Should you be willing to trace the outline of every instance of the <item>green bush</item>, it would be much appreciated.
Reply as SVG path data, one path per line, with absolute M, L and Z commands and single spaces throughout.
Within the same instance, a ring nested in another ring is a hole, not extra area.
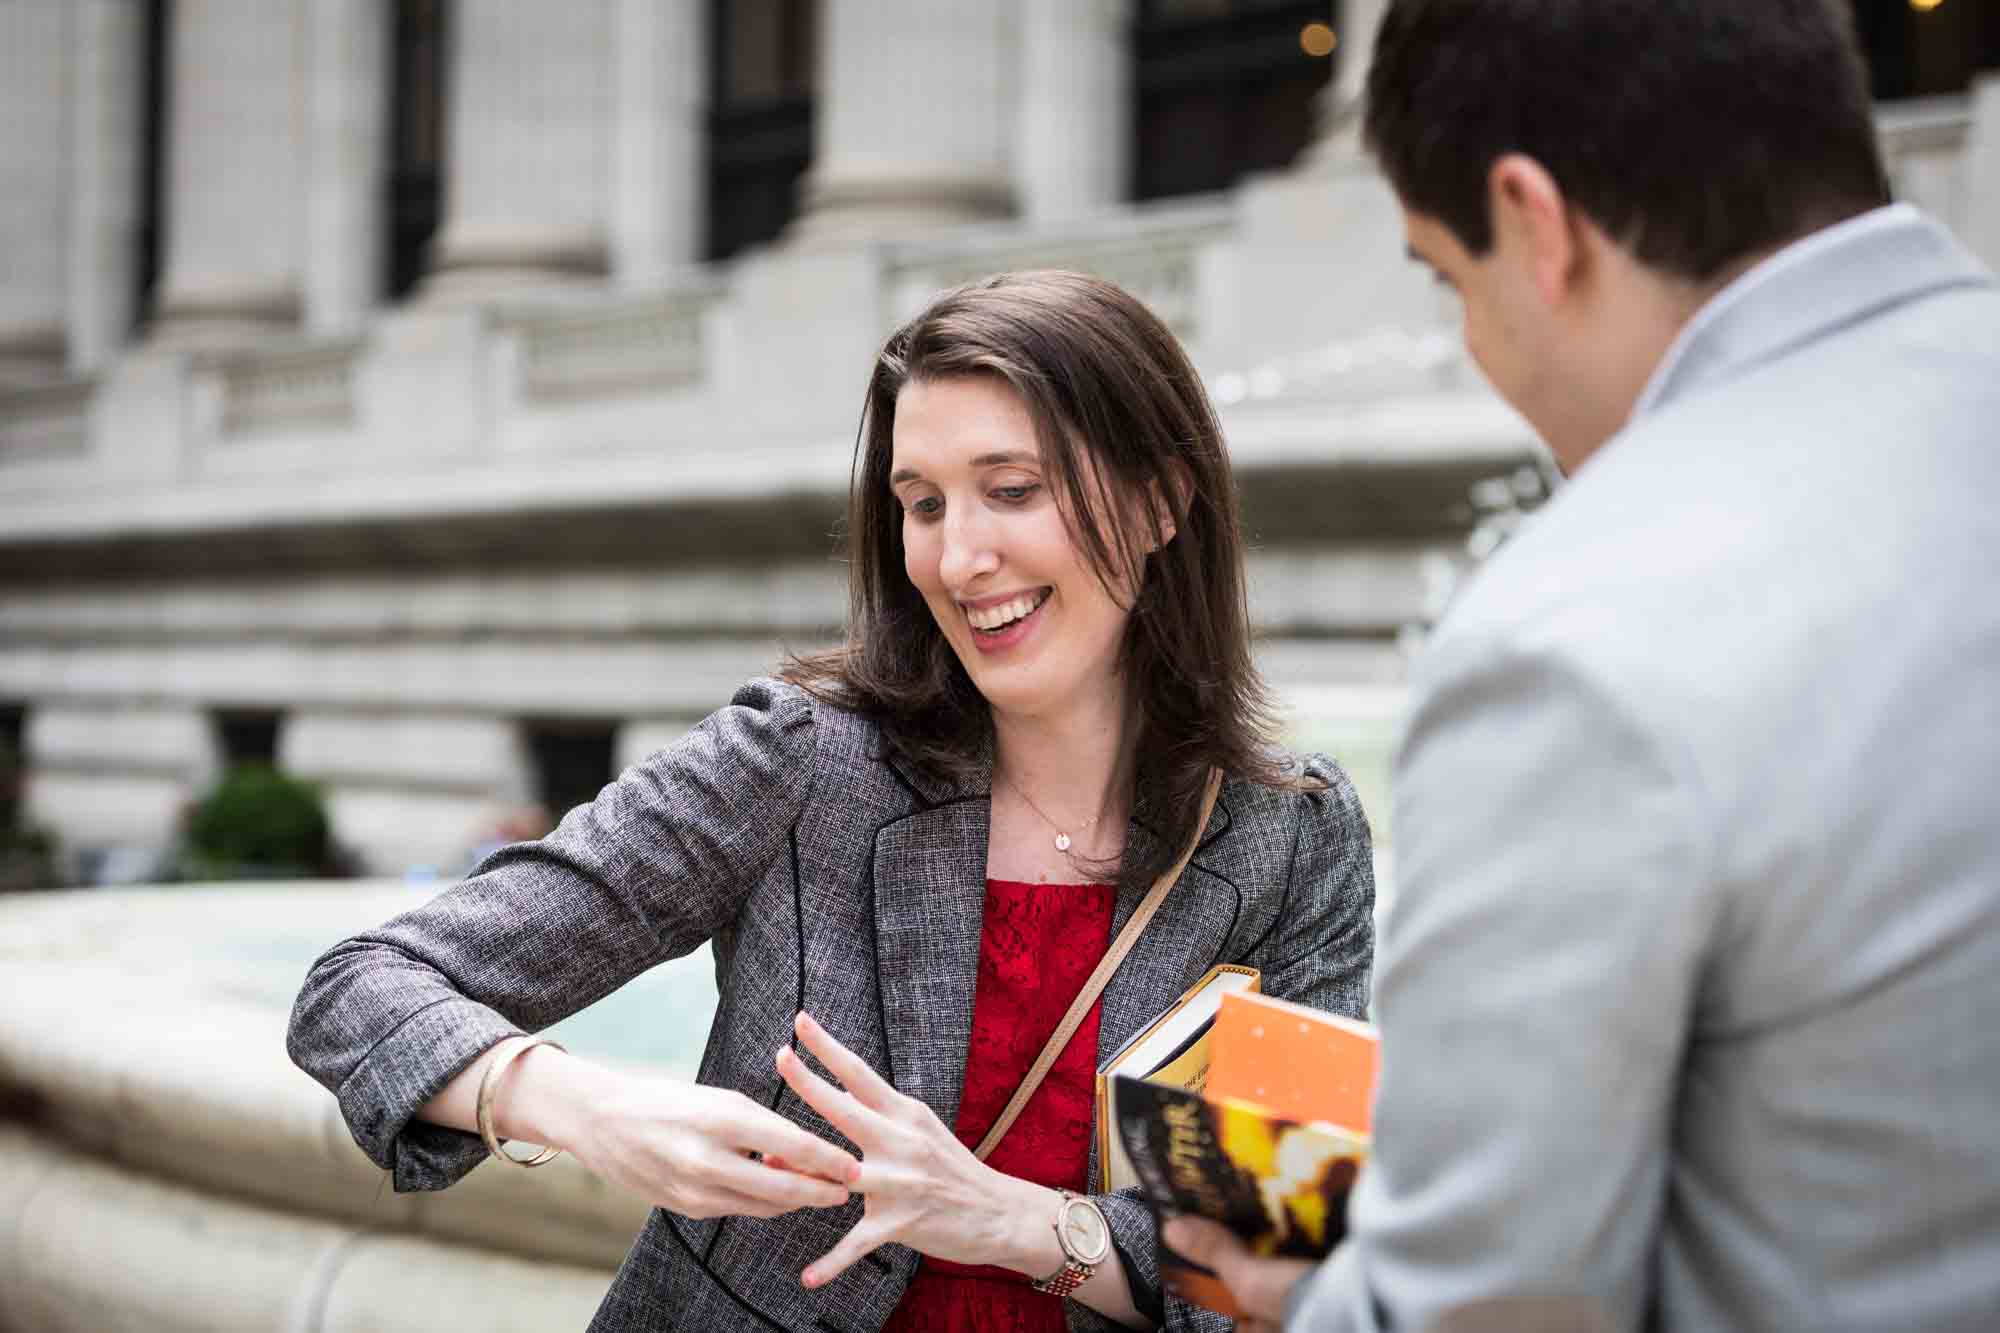
M 48 832 L 27 822 L 21 808 L 26 767 L 11 745 L 0 741 L 0 891 L 57 887 L 62 883 L 57 867 L 55 840 Z
M 186 827 L 186 872 L 190 878 L 227 878 L 247 875 L 328 874 L 333 861 L 329 821 L 318 788 L 263 765 L 241 765 L 228 771 L 218 785 L 191 810 Z

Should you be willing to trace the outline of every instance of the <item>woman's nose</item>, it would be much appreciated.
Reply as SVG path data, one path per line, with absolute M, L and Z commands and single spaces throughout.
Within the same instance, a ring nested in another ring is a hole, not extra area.
M 976 515 L 966 517 L 948 516 L 944 524 L 940 568 L 940 575 L 947 589 L 961 593 L 980 577 L 998 568 L 998 558 L 985 523 Z

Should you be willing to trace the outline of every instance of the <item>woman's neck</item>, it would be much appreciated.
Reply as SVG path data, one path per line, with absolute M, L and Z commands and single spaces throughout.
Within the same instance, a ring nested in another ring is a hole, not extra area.
M 1057 713 L 1026 716 L 994 712 L 996 782 L 1011 782 L 1053 821 L 1075 825 L 1101 815 L 1117 821 L 1129 813 L 1136 737 L 1135 711 L 1122 690 L 1097 699 L 1079 700 Z

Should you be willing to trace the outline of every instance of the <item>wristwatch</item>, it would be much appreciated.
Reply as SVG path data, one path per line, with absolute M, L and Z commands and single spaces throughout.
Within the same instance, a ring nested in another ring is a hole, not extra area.
M 1087 1281 L 1110 1255 L 1112 1246 L 1108 1224 L 1101 1211 L 1091 1200 L 1066 1190 L 1059 1190 L 1061 1200 L 1053 1226 L 1065 1261 L 1050 1277 L 1031 1282 L 1032 1289 L 1065 1298 Z

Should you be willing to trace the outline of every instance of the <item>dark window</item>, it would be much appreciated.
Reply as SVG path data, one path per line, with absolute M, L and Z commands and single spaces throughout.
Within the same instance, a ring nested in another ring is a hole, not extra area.
M 573 806 L 592 801 L 614 775 L 615 726 L 611 723 L 574 720 L 531 721 L 525 725 L 526 740 L 538 787 L 537 796 L 552 820 L 558 820 Z
M 1321 0 L 1140 0 L 1133 31 L 1136 105 L 1132 197 L 1146 199 L 1225 189 L 1249 172 L 1284 168 L 1312 141 L 1317 127 L 1317 96 L 1330 79 L 1332 63 L 1315 38 L 1324 38 L 1328 6 Z
M 24 738 L 26 710 L 24 705 L 0 703 L 0 845 L 4 845 L 7 836 L 19 828 L 26 770 Z
M 796 183 L 812 162 L 819 0 L 710 0 L 712 102 L 709 119 L 707 258 L 723 259 L 743 248 L 775 239 L 796 212 Z
M 250 764 L 276 767 L 280 716 L 275 710 L 227 709 L 215 713 L 215 723 L 224 768 Z
M 164 217 L 164 165 L 169 113 L 170 33 L 173 14 L 172 0 L 144 0 L 140 14 L 142 47 L 139 171 L 133 305 L 136 327 L 151 319 L 162 260 Z
M 1921 5 L 1910 0 L 1853 0 L 1860 39 L 1868 57 L 1874 97 L 1884 100 L 1965 92 L 1977 72 L 2000 67 L 2000 7 L 1991 0 L 1936 0 Z
M 424 274 L 428 247 L 440 221 L 445 163 L 447 114 L 445 82 L 449 8 L 444 0 L 392 0 L 389 151 L 385 187 L 385 288 L 391 301 L 405 297 Z

